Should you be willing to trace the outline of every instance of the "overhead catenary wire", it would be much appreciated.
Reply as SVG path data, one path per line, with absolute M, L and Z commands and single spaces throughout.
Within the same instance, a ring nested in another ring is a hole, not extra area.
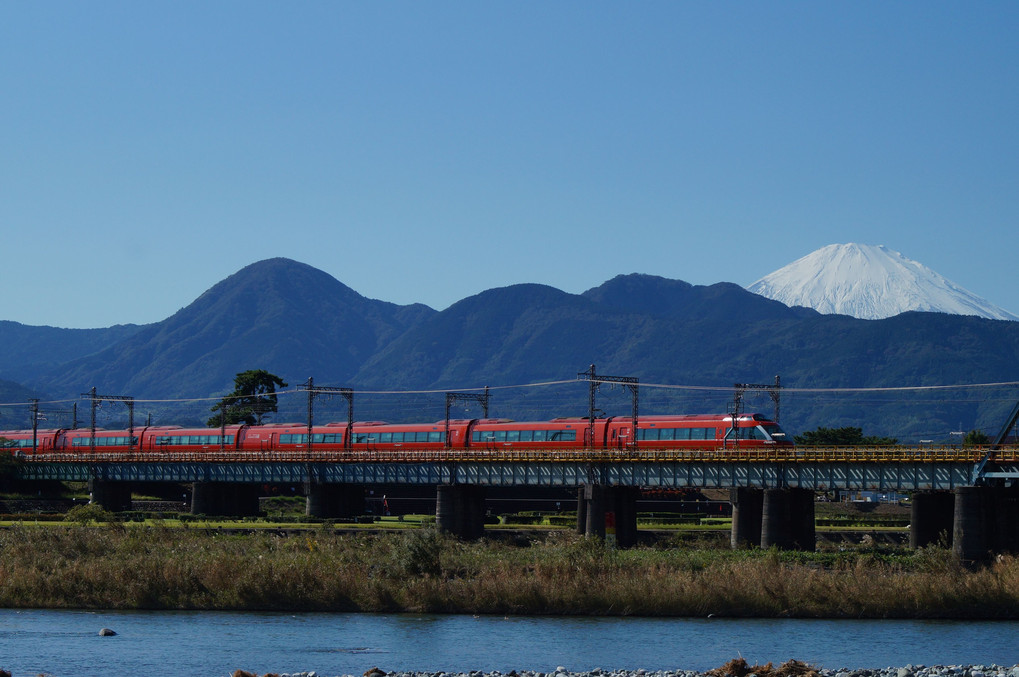
M 998 388 L 1019 386 L 1019 381 L 1005 381 L 984 383 L 862 387 L 781 387 L 782 393 L 828 394 L 844 394 L 889 392 L 894 393 L 908 392 Z M 477 386 L 413 390 L 398 390 L 350 389 L 358 395 L 401 396 L 441 394 L 451 392 L 478 392 L 486 390 L 502 390 L 535 388 L 582 383 L 575 379 L 559 380 L 490 386 Z M 673 391 L 732 393 L 733 386 L 711 386 L 680 384 L 641 383 L 641 389 L 655 389 Z M 168 398 L 133 398 L 136 403 L 168 404 L 181 403 L 215 402 L 243 397 L 228 394 L 219 396 Z M 307 393 L 307 389 L 282 389 L 265 395 L 287 396 Z M 51 405 L 71 403 L 81 400 L 77 398 L 39 401 L 39 405 Z M 33 404 L 29 401 L 0 403 L 0 407 L 29 407 Z M 596 377 L 582 382 L 586 385 L 592 382 L 598 384 L 615 385 L 614 381 L 603 380 Z

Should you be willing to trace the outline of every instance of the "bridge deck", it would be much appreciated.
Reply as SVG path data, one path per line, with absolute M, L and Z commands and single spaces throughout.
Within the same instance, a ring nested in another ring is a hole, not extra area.
M 85 454 L 54 453 L 26 455 L 17 470 L 22 479 L 197 482 L 408 484 L 475 484 L 487 486 L 577 486 L 593 482 L 609 485 L 677 488 L 776 487 L 801 487 L 819 491 L 834 490 L 912 491 L 974 485 L 979 471 L 986 478 L 1019 478 L 1019 446 L 997 450 L 988 464 L 980 466 L 988 451 L 982 448 L 933 447 L 795 448 L 777 449 L 621 450 L 577 450 L 573 451 L 476 449 L 458 450 L 382 450 L 350 451 L 323 449 L 265 452 L 240 452 L 215 448 L 182 452 L 129 452 Z

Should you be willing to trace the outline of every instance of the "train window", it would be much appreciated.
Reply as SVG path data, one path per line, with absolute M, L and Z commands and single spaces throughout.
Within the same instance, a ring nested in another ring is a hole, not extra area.
M 506 431 L 502 430 L 500 431 L 495 431 L 494 437 L 494 441 L 499 442 L 506 442 Z
M 444 442 L 443 438 L 446 432 L 443 431 L 430 431 L 428 434 L 428 442 Z
M 506 440 L 510 442 L 520 441 L 520 431 L 507 431 L 507 435 Z
M 542 430 L 533 430 L 532 433 L 532 441 L 540 442 L 546 440 L 546 431 Z
M 519 437 L 520 441 L 525 442 L 532 442 L 532 435 L 533 431 L 527 430 L 519 431 Z
M 381 433 L 379 437 L 380 443 L 392 443 L 396 440 L 393 439 L 395 433 Z
M 642 432 L 641 439 L 648 441 L 659 441 L 659 429 L 645 429 L 639 432 Z

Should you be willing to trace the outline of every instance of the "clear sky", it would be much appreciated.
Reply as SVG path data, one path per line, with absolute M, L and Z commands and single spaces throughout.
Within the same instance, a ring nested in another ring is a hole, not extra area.
M 161 321 L 240 268 L 266 258 L 285 256 L 320 268 L 365 296 L 403 304 L 421 302 L 438 309 L 489 288 L 534 281 L 577 294 L 622 273 L 641 272 L 704 285 L 724 281 L 745 285 L 826 244 L 884 244 L 1013 313 L 1019 313 L 1019 2 L 438 2 L 76 1 L 18 2 L 0 2 L 0 318 L 35 325 L 93 327 Z

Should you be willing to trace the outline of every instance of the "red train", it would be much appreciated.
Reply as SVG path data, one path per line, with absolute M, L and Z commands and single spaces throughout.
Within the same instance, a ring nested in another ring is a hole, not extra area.
M 596 418 L 593 429 L 588 418 L 563 418 L 534 422 L 519 422 L 506 419 L 469 419 L 448 421 L 448 446 L 446 441 L 447 421 L 428 424 L 391 424 L 383 422 L 355 422 L 348 431 L 347 423 L 331 423 L 312 427 L 312 450 L 439 450 L 448 447 L 458 449 L 545 449 L 564 450 L 590 448 L 623 449 L 631 445 L 634 434 L 631 417 Z M 308 428 L 303 423 L 255 425 L 235 425 L 224 428 L 139 427 L 130 435 L 127 430 L 96 430 L 95 452 L 195 452 L 220 450 L 262 452 L 306 449 L 308 442 Z M 728 447 L 755 448 L 793 445 L 778 424 L 759 414 L 746 414 L 738 417 L 735 434 L 732 415 L 707 415 L 646 416 L 638 419 L 635 444 L 641 449 L 715 449 Z M 38 430 L 34 436 L 35 453 L 90 453 L 92 444 L 89 429 Z M 25 454 L 33 452 L 33 431 L 0 431 L 4 446 Z

